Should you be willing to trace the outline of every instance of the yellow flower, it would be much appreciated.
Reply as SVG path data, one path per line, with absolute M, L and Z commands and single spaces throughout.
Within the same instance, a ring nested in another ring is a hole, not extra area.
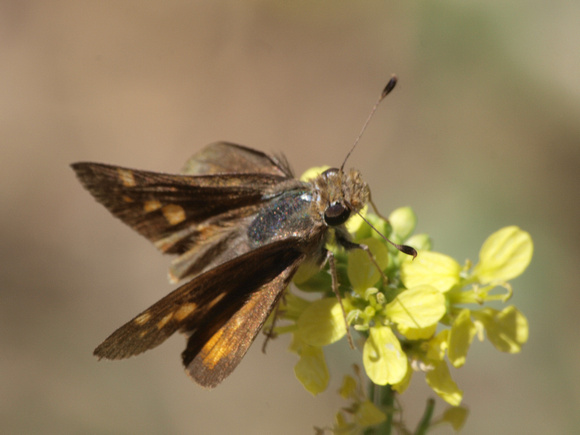
M 435 326 L 445 313 L 445 299 L 442 293 L 430 285 L 421 285 L 401 292 L 393 301 L 386 305 L 383 311 L 386 316 L 391 322 L 396 323 L 401 331 L 405 330 L 412 334 L 412 330 L 421 330 Z
M 446 255 L 434 252 L 426 251 L 419 251 L 417 257 L 413 260 L 406 261 L 401 267 L 401 278 L 406 287 L 409 288 L 425 284 L 431 285 L 441 292 L 446 292 L 459 283 L 460 279 L 461 266 L 452 258 Z
M 346 253 L 330 246 L 335 258 L 342 304 L 331 292 L 331 279 L 328 269 L 320 271 L 316 264 L 303 264 L 292 281 L 303 291 L 323 293 L 320 299 L 311 301 L 288 293 L 279 312 L 282 319 L 290 322 L 289 326 L 276 326 L 275 333 L 293 333 L 291 350 L 300 356 L 294 370 L 297 378 L 312 395 L 325 391 L 329 382 L 329 374 L 322 348 L 343 338 L 349 325 L 363 337 L 362 360 L 366 374 L 374 385 L 387 386 L 400 394 L 408 387 L 414 371 L 424 371 L 426 381 L 436 394 L 455 407 L 461 403 L 464 394 L 451 377 L 449 365 L 460 369 L 466 362 L 469 349 L 476 335 L 481 341 L 485 335 L 498 350 L 511 353 L 519 352 L 528 338 L 528 324 L 524 315 L 511 305 L 501 310 L 480 306 L 492 301 L 505 302 L 512 295 L 512 287 L 507 281 L 520 275 L 530 263 L 533 253 L 533 244 L 529 234 L 515 226 L 506 227 L 492 234 L 483 244 L 475 268 L 469 260 L 462 265 L 447 255 L 431 251 L 431 239 L 425 234 L 412 235 L 418 220 L 411 209 L 403 207 L 391 212 L 388 222 L 364 210 L 365 218 L 386 237 L 399 244 L 405 243 L 419 250 L 414 260 L 396 250 L 359 217 L 355 216 L 346 223 L 354 242 L 368 246 L 373 259 L 363 250 L 353 249 Z M 354 378 L 346 376 L 340 391 L 341 397 L 351 401 L 351 406 L 338 413 L 334 433 L 359 434 L 369 427 L 385 421 L 389 406 L 369 400 Z M 453 408 L 440 419 L 460 428 L 467 414 L 462 408 Z M 312 178 L 328 167 L 311 169 L 302 179 Z
M 351 285 L 354 290 L 361 294 L 368 288 L 373 287 L 378 283 L 381 278 L 381 273 L 374 264 L 370 261 L 368 253 L 360 249 L 348 251 L 347 273 Z M 384 242 L 373 238 L 368 238 L 360 241 L 359 243 L 368 246 L 370 251 L 381 270 L 385 270 L 389 263 L 389 254 Z
M 355 415 L 355 422 L 359 427 L 364 428 L 376 425 L 381 423 L 386 420 L 386 415 L 375 406 L 371 401 L 367 399 L 363 402 L 356 408 Z
M 447 364 L 443 360 L 434 366 L 434 368 L 426 373 L 426 380 L 429 386 L 442 398 L 448 403 L 454 406 L 458 406 L 461 402 L 463 397 L 463 392 L 458 387 L 451 377 Z
M 364 345 L 363 352 L 363 362 L 365 370 L 371 381 L 378 385 L 396 384 L 403 380 L 407 371 L 407 358 L 402 349 L 399 341 L 392 331 L 390 327 L 379 325 L 370 328 L 370 334 Z
M 414 231 L 417 221 L 414 211 L 409 207 L 402 207 L 395 210 L 389 215 L 388 220 L 392 228 L 395 238 L 395 242 L 403 241 L 409 238 Z
M 343 398 L 350 400 L 350 405 L 341 412 L 336 415 L 336 422 L 332 430 L 333 434 L 357 434 L 361 434 L 367 428 L 381 423 L 385 421 L 387 417 L 385 413 L 378 408 L 372 401 L 367 398 L 364 388 L 351 376 L 345 376 L 341 387 L 339 391 Z M 358 375 L 358 367 L 355 365 L 355 370 Z
M 482 324 L 486 331 L 489 340 L 498 350 L 509 353 L 519 353 L 524 343 L 527 342 L 529 329 L 527 320 L 523 314 L 513 306 L 509 306 L 500 311 L 487 307 L 481 310 L 475 311 L 472 314 L 476 321 Z
M 318 300 L 311 303 L 301 314 L 296 323 L 298 329 L 296 333 L 304 343 L 314 346 L 322 347 L 333 343 L 341 339 L 346 333 L 346 325 L 341 306 L 336 297 L 331 297 Z
M 529 233 L 523 231 L 516 226 L 508 226 L 494 233 L 484 242 L 479 255 L 479 263 L 474 267 L 473 275 L 481 283 L 488 283 L 506 281 L 514 278 L 520 275 L 527 267 L 531 261 L 533 253 L 533 244 Z
M 441 419 L 442 422 L 446 422 L 450 424 L 456 432 L 460 431 L 464 425 L 466 420 L 469 413 L 467 409 L 462 407 L 457 406 L 448 408 L 444 413 Z
M 290 350 L 298 354 L 300 358 L 294 368 L 295 375 L 307 391 L 309 391 L 314 396 L 326 390 L 330 377 L 325 360 L 322 348 L 317 346 L 313 346 L 303 342 L 297 334 L 295 334 L 291 345 Z
M 407 288 L 397 297 L 402 299 L 418 286 L 427 286 L 438 291 L 445 299 L 445 313 L 436 320 L 451 326 L 433 337 L 434 330 L 422 325 L 425 329 L 413 328 L 409 322 L 430 318 L 426 313 L 413 312 L 418 301 L 407 301 L 402 305 L 408 307 L 407 320 L 396 327 L 409 340 L 421 341 L 427 339 L 426 347 L 412 346 L 411 359 L 421 361 L 426 372 L 426 380 L 436 393 L 452 405 L 459 405 L 463 394 L 452 379 L 447 365 L 444 360 L 446 354 L 450 363 L 457 369 L 465 364 L 469 348 L 476 334 L 483 340 L 483 331 L 487 332 L 487 337 L 498 350 L 513 353 L 519 352 L 528 337 L 528 326 L 526 318 L 514 307 L 508 307 L 500 311 L 487 307 L 480 309 L 469 309 L 462 306 L 470 303 L 483 304 L 489 301 L 506 301 L 511 296 L 512 288 L 506 280 L 519 276 L 530 263 L 533 252 L 533 244 L 529 234 L 512 225 L 495 232 L 484 243 L 480 252 L 480 260 L 470 273 L 470 262 L 463 268 L 452 258 L 443 254 L 421 250 L 414 261 L 406 260 L 401 266 L 401 279 Z M 395 312 L 391 310 L 388 317 L 395 323 L 405 311 Z M 506 290 L 505 294 L 491 293 L 499 285 Z M 431 320 L 440 314 L 434 309 Z M 438 304 L 432 304 L 432 310 Z

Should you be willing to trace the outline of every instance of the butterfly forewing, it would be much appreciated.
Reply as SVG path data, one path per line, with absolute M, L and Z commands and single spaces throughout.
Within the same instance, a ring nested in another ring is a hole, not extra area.
M 80 180 L 90 193 L 113 214 L 153 242 L 158 241 L 169 234 L 181 231 L 185 228 L 194 228 L 207 220 L 223 214 L 232 214 L 232 210 L 240 210 L 249 214 L 253 211 L 252 207 L 261 204 L 263 191 L 282 181 L 282 177 L 265 174 L 233 174 L 198 176 L 174 175 L 156 173 L 94 163 L 77 163 L 72 166 Z

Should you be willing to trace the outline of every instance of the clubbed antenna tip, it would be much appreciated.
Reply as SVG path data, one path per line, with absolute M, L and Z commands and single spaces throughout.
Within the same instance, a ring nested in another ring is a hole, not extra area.
M 344 168 L 345 164 L 351 154 L 356 147 L 360 139 L 365 131 L 368 124 L 369 123 L 382 100 L 394 89 L 398 80 L 396 75 L 393 74 L 381 94 L 371 111 L 352 147 L 346 156 L 340 168 L 341 172 Z
M 391 78 L 385 87 L 381 95 L 381 99 L 385 98 L 395 87 L 398 81 L 397 76 L 393 74 Z

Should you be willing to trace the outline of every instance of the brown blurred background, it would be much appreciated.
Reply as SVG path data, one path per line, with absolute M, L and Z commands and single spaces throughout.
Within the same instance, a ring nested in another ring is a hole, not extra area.
M 419 215 L 419 231 L 433 235 L 436 249 L 460 259 L 476 260 L 480 245 L 492 231 L 515 223 L 533 234 L 536 255 L 526 275 L 514 281 L 514 302 L 530 319 L 530 341 L 519 356 L 502 355 L 488 343 L 474 343 L 465 368 L 452 371 L 471 413 L 464 434 L 573 433 L 580 423 L 579 326 L 580 292 L 578 287 L 580 147 L 580 3 L 565 1 L 246 1 L 1 1 L 0 6 L 0 229 L 0 433 L 48 433 L 303 434 L 330 423 L 342 403 L 335 390 L 356 355 L 343 345 L 332 346 L 327 355 L 333 379 L 329 392 L 313 399 L 293 377 L 294 355 L 287 353 L 288 338 L 272 342 L 265 357 L 255 345 L 234 374 L 215 391 L 205 391 L 187 378 L 179 364 L 184 338 L 176 336 L 154 351 L 124 362 L 97 362 L 91 350 L 115 328 L 174 288 L 166 280 L 167 263 L 148 242 L 113 218 L 81 188 L 68 164 L 85 159 L 160 171 L 178 171 L 189 156 L 208 142 L 223 139 L 286 155 L 298 173 L 315 164 L 340 165 L 389 74 L 398 73 L 400 84 L 380 109 L 349 164 L 362 170 L 382 211 L 410 204 Z M 407 421 L 414 426 L 429 394 L 420 375 L 402 401 Z

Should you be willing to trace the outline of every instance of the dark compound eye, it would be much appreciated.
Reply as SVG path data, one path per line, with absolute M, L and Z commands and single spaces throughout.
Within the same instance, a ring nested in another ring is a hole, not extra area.
M 339 173 L 339 169 L 337 168 L 330 168 L 326 170 L 321 174 L 327 178 L 330 176 L 334 176 L 338 174 Z
M 331 226 L 335 226 L 340 225 L 346 222 L 350 215 L 350 209 L 340 202 L 337 202 L 330 205 L 325 211 L 324 215 L 324 219 L 327 224 Z

